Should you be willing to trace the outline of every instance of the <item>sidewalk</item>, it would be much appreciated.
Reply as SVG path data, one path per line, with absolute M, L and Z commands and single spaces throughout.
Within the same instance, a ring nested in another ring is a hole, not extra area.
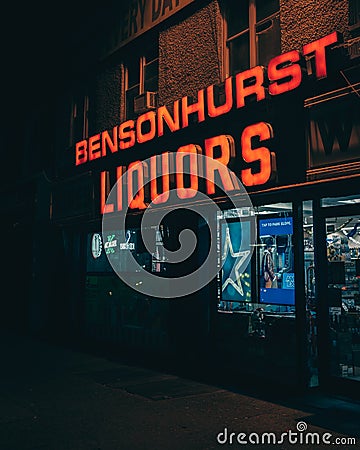
M 212 385 L 143 367 L 125 364 L 38 340 L 1 333 L 0 416 L 0 450 L 208 450 L 222 448 L 269 448 L 269 445 L 240 445 L 234 436 L 234 444 L 229 444 L 229 433 L 256 433 L 273 432 L 278 437 L 289 430 L 296 432 L 298 422 L 305 422 L 308 432 L 323 434 L 331 433 L 332 443 L 336 437 L 357 437 L 357 445 L 331 445 L 343 449 L 360 448 L 360 404 L 344 399 L 317 394 L 298 397 L 294 396 L 286 398 L 271 393 L 271 401 L 247 390 L 233 389 Z M 278 444 L 276 448 L 314 448 L 316 445 Z M 227 443 L 221 445 L 217 440 L 217 436 L 221 431 L 220 440 Z M 227 440 L 224 432 L 227 427 Z

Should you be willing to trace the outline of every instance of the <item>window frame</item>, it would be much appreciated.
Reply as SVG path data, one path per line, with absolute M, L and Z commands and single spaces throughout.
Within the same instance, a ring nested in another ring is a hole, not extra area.
M 158 48 L 155 57 L 151 56 L 148 59 L 146 55 L 142 55 L 137 58 L 137 62 L 136 66 L 138 70 L 139 81 L 132 86 L 129 87 L 129 68 L 130 64 L 124 64 L 125 70 L 125 76 L 124 103 L 125 117 L 127 120 L 136 118 L 137 114 L 133 110 L 129 112 L 128 103 L 128 92 L 138 87 L 138 93 L 134 96 L 142 95 L 146 92 L 145 87 L 146 81 L 146 67 L 153 63 L 154 63 L 156 60 L 159 66 L 159 59 Z M 157 86 L 159 81 L 159 72 L 157 78 Z M 158 85 L 157 90 L 152 92 L 158 92 Z
M 248 68 L 254 67 L 259 64 L 259 54 L 258 37 L 260 33 L 257 32 L 257 28 L 268 21 L 272 21 L 278 17 L 280 18 L 280 5 L 277 11 L 265 17 L 258 21 L 256 17 L 257 12 L 256 7 L 256 1 L 262 1 L 260 0 L 248 0 L 248 27 L 229 37 L 228 36 L 228 29 L 227 18 L 230 12 L 228 8 L 224 17 L 223 23 L 224 37 L 224 65 L 223 72 L 226 78 L 235 74 L 231 72 L 230 62 L 231 60 L 229 44 L 248 32 L 249 38 L 248 42 L 249 50 L 249 55 Z
M 350 0 L 349 3 L 349 29 L 351 32 L 360 30 L 360 1 L 358 0 Z
M 74 95 L 72 99 L 71 106 L 70 131 L 69 135 L 70 147 L 80 140 L 89 138 L 89 114 L 90 100 L 88 92 L 84 92 L 79 95 Z M 76 134 L 76 121 L 78 117 L 82 118 L 81 133 L 78 137 Z M 81 108 L 78 106 L 81 105 Z

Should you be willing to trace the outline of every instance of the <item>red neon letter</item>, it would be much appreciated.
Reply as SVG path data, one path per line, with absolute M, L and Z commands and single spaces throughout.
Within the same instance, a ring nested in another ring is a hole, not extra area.
M 330 46 L 335 43 L 338 42 L 339 36 L 337 32 L 334 32 L 318 40 L 308 44 L 304 45 L 303 50 L 303 54 L 306 55 L 313 53 L 315 53 L 315 58 L 316 76 L 318 79 L 323 78 L 327 76 L 326 57 L 326 47 Z
M 120 148 L 121 150 L 126 149 L 132 147 L 135 143 L 135 137 L 134 126 L 135 124 L 133 120 L 128 120 L 120 125 L 119 128 L 119 132 Z
M 107 171 L 102 171 L 100 175 L 100 210 L 101 214 L 110 213 L 114 212 L 114 204 L 107 204 L 106 201 L 110 191 L 110 187 L 109 172 Z
M 193 198 L 196 194 L 197 189 L 198 191 L 198 169 L 197 156 L 198 152 L 201 152 L 201 148 L 194 144 L 188 144 L 190 145 L 183 146 L 178 149 L 176 155 L 176 174 L 177 194 L 180 199 L 186 199 Z M 189 157 L 190 161 L 190 187 L 186 188 L 184 186 L 184 161 L 183 161 L 185 157 Z
M 172 118 L 166 106 L 162 106 L 158 108 L 157 112 L 158 126 L 158 136 L 162 136 L 164 134 L 163 123 L 165 122 L 171 132 L 176 131 L 180 129 L 179 103 L 179 100 L 175 100 L 173 107 L 173 116 Z
M 302 75 L 300 66 L 297 64 L 291 64 L 300 60 L 300 52 L 294 50 L 278 56 L 270 60 L 268 67 L 268 79 L 274 82 L 269 85 L 269 93 L 272 95 L 278 95 L 297 88 L 301 83 Z
M 243 132 L 241 138 L 242 156 L 245 162 L 250 163 L 257 161 L 260 161 L 260 171 L 254 174 L 251 168 L 242 170 L 241 175 L 244 185 L 251 186 L 265 184 L 270 178 L 272 170 L 271 163 L 271 153 L 267 147 L 261 147 L 254 149 L 252 147 L 252 138 L 256 136 L 261 141 L 269 139 L 273 137 L 273 133 L 271 125 L 260 121 L 259 123 L 246 127 Z
M 106 131 L 102 132 L 102 145 L 101 143 L 102 151 L 102 156 L 106 156 L 106 151 L 107 145 L 110 149 L 111 153 L 114 153 L 118 151 L 117 134 L 117 127 L 116 125 L 113 129 L 113 136 L 112 141 L 109 135 L 108 131 Z
M 205 140 L 205 153 L 208 158 L 206 161 L 206 186 L 207 194 L 215 194 L 215 186 L 214 182 L 215 176 L 215 172 L 218 172 L 222 182 L 225 191 L 231 191 L 235 189 L 230 173 L 227 167 L 231 157 L 235 156 L 235 152 L 234 139 L 228 135 L 219 135 Z M 214 158 L 214 147 L 220 147 L 221 155 L 219 158 Z
M 170 186 L 169 169 L 169 153 L 167 152 L 161 155 L 161 162 L 162 170 L 161 168 L 162 190 L 163 191 L 160 195 L 158 192 L 157 183 L 158 170 L 157 169 L 157 160 L 160 156 L 152 156 L 150 159 L 150 171 L 151 181 L 150 185 L 151 195 L 151 199 L 153 203 L 158 204 L 166 202 L 169 198 L 170 193 L 169 190 Z
M 188 118 L 189 114 L 194 113 L 196 112 L 198 116 L 198 121 L 199 123 L 205 120 L 204 101 L 204 90 L 200 90 L 199 92 L 198 90 L 198 98 L 197 102 L 190 105 L 188 105 L 188 98 L 187 96 L 182 98 L 182 126 L 187 128 L 188 124 Z
M 130 209 L 145 209 L 146 207 L 145 201 L 144 178 L 144 167 L 146 163 L 139 161 L 130 164 L 128 168 L 127 174 L 128 196 L 128 203 Z M 133 178 L 134 172 L 136 172 L 137 182 L 137 187 L 134 193 L 134 187 Z
M 231 109 L 233 105 L 232 86 L 232 77 L 230 77 L 225 80 L 224 84 L 225 94 L 225 103 L 219 106 L 215 106 L 214 101 L 214 85 L 209 86 L 207 89 L 207 103 L 208 113 L 209 117 L 216 117 L 223 114 L 228 113 Z
M 89 138 L 89 160 L 94 160 L 101 157 L 100 146 L 100 133 Z
M 75 150 L 76 162 L 76 166 L 85 163 L 87 160 L 87 142 L 88 141 L 84 140 L 77 143 L 76 142 Z
M 264 68 L 260 66 L 257 66 L 250 69 L 237 74 L 235 79 L 236 89 L 237 108 L 245 107 L 245 98 L 251 95 L 256 95 L 256 100 L 257 102 L 265 99 L 265 90 L 263 85 L 264 81 Z M 248 83 L 251 81 L 251 84 Z
M 137 142 L 139 143 L 143 143 L 150 140 L 154 138 L 156 134 L 156 115 L 154 111 L 150 111 L 143 114 L 137 119 L 136 128 Z M 142 126 L 144 122 L 148 122 L 150 126 L 149 131 L 143 133 Z

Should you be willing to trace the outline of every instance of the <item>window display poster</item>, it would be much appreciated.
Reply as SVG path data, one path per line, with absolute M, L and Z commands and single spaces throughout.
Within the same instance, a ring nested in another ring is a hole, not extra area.
M 259 220 L 260 256 L 259 284 L 260 288 L 260 303 L 268 304 L 291 305 L 295 305 L 295 289 L 293 251 L 292 239 L 293 231 L 293 221 L 292 217 L 276 217 Z
M 250 239 L 251 229 L 249 221 L 223 221 L 221 224 L 221 256 L 222 260 L 221 283 L 221 290 L 222 288 L 220 309 L 228 309 L 232 306 L 227 302 L 251 302 L 251 284 L 250 279 L 251 275 L 250 256 L 251 258 L 250 243 Z M 235 308 L 240 305 L 233 304 L 232 307 Z

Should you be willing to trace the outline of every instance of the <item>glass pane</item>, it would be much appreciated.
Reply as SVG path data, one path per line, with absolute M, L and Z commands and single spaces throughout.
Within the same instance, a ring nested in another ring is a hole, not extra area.
M 258 64 L 266 66 L 271 59 L 276 56 L 280 53 L 281 46 L 280 35 L 280 23 L 279 16 L 277 16 L 270 20 L 257 25 L 256 32 L 257 45 L 258 59 Z
M 249 68 L 250 59 L 249 46 L 249 34 L 248 32 L 229 42 L 229 51 L 230 69 L 230 73 L 233 74 L 240 72 Z
M 233 1 L 229 2 L 228 8 L 226 16 L 227 17 L 228 37 L 233 36 L 242 31 L 243 31 L 249 27 L 249 16 L 248 1 L 240 1 L 236 0 L 238 1 Z
M 350 378 L 360 380 L 360 237 L 359 230 L 360 220 L 360 216 L 335 217 L 326 219 L 326 238 L 328 265 L 328 286 L 327 295 L 329 310 L 329 326 L 331 362 L 330 371 L 333 376 Z
M 257 22 L 261 21 L 262 20 L 279 11 L 279 0 L 270 0 L 266 1 L 262 0 L 257 0 L 256 5 L 256 10 Z
M 150 91 L 157 92 L 158 90 L 158 59 L 155 60 L 145 65 L 144 70 L 144 87 L 145 91 Z
M 158 90 L 158 79 L 159 78 L 155 77 L 148 80 L 145 80 L 144 86 L 144 90 L 146 91 L 157 92 Z
M 349 2 L 349 25 L 359 25 L 360 23 L 360 0 L 353 0 Z
M 139 85 L 137 85 L 132 88 L 127 90 L 126 93 L 126 117 L 129 119 L 135 117 L 134 108 L 134 99 L 138 94 L 139 96 Z
M 140 82 L 140 65 L 139 60 L 135 58 L 135 60 L 130 62 L 127 66 L 128 80 L 128 88 L 130 88 L 134 86 Z
M 145 64 L 144 71 L 145 69 L 144 77 L 145 75 L 145 80 L 150 78 L 157 77 L 158 75 L 158 59 L 157 59 Z
M 154 40 L 149 40 L 148 45 L 148 46 L 145 50 L 144 55 L 146 59 L 146 61 L 150 62 L 154 60 L 159 58 L 159 45 L 157 40 L 155 44 Z

